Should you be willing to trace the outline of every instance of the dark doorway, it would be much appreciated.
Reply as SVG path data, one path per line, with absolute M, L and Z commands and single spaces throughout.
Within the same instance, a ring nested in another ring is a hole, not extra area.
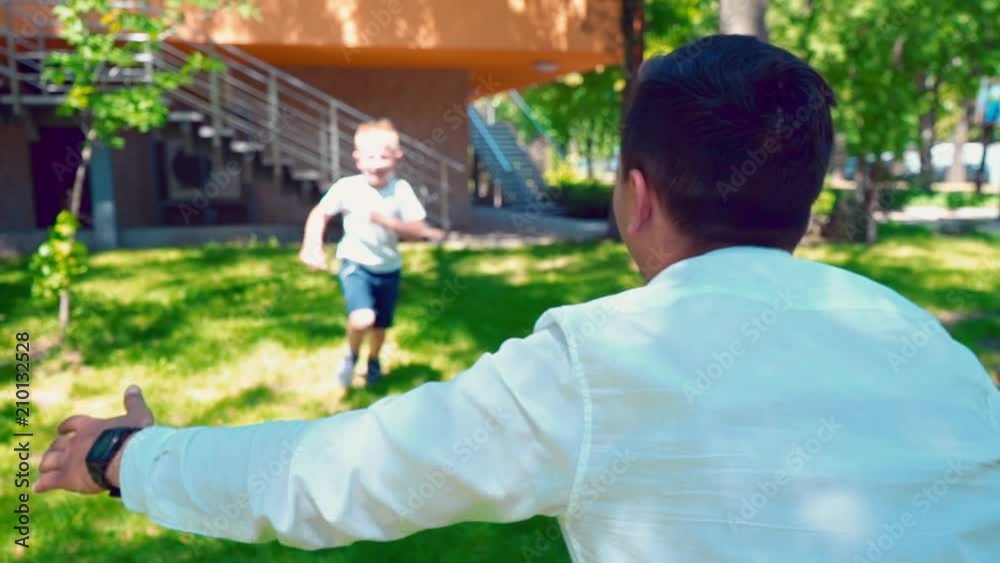
M 30 148 L 31 169 L 34 187 L 36 218 L 36 227 L 47 228 L 54 224 L 56 217 L 60 211 L 69 207 L 70 196 L 76 172 L 80 159 L 80 149 L 85 136 L 78 128 L 39 128 L 39 141 L 32 144 Z M 85 178 L 80 217 L 82 226 L 88 229 L 91 225 L 91 202 L 89 186 L 89 178 Z

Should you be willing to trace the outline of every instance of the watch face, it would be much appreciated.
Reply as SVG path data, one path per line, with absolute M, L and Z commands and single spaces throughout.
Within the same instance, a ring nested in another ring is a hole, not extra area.
M 138 428 L 129 428 L 119 427 L 105 430 L 98 436 L 87 455 L 86 460 L 86 466 L 91 477 L 97 485 L 103 488 L 112 490 L 113 494 L 117 491 L 106 481 L 106 470 L 112 459 L 120 448 L 124 438 L 139 430 Z
M 87 458 L 88 460 L 110 462 L 111 455 L 113 447 L 118 441 L 118 432 L 115 432 L 116 429 L 108 429 L 101 433 L 91 448 Z

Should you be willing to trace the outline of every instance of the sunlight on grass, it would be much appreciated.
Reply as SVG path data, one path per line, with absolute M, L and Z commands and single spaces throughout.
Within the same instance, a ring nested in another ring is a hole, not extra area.
M 339 394 L 329 374 L 341 358 L 344 335 L 343 299 L 334 276 L 308 271 L 296 262 L 296 249 L 257 245 L 111 252 L 95 256 L 90 271 L 78 287 L 69 346 L 33 357 L 32 410 L 34 466 L 60 420 L 78 411 L 106 417 L 119 414 L 122 389 L 131 382 L 141 385 L 161 425 L 240 425 L 275 419 L 314 418 L 372 403 L 429 381 L 448 380 L 509 337 L 528 334 L 543 311 L 638 286 L 641 282 L 621 245 L 604 242 L 575 245 L 564 244 L 503 250 L 445 250 L 425 245 L 406 245 L 404 280 L 396 327 L 387 344 L 384 363 L 391 373 L 379 387 Z M 517 561 L 551 520 L 541 518 L 510 525 L 468 524 L 427 532 L 390 544 L 361 544 L 333 552 L 304 553 L 276 545 L 246 546 L 164 531 L 140 516 L 126 514 L 115 500 L 104 498 L 83 500 L 59 493 L 32 497 L 32 548 L 17 557 L 25 561 L 152 562 L 239 561 L 243 562 L 368 561 Z M 942 238 L 909 231 L 890 234 L 877 246 L 831 245 L 801 249 L 799 255 L 845 267 L 876 279 L 935 312 L 957 319 L 948 329 L 991 367 L 1000 365 L 1000 239 L 984 237 Z M 33 346 L 56 333 L 54 304 L 31 302 L 23 261 L 0 263 L 0 328 L 7 333 L 29 329 Z M 545 563 L 569 561 L 564 548 L 559 544 L 535 560 Z M 13 505 L 10 487 L 0 490 L 2 506 Z M 0 535 L 6 543 L 12 541 L 9 526 Z M 0 465 L 11 475 L 10 455 Z

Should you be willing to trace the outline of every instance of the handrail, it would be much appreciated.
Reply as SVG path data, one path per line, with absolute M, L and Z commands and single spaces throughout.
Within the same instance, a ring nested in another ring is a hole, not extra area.
M 224 58 L 224 63 L 250 78 L 266 85 L 273 75 L 276 80 L 291 87 L 279 93 L 294 98 L 297 104 L 304 105 L 324 114 L 334 107 L 360 121 L 372 120 L 371 116 L 318 89 L 289 73 L 265 62 L 246 52 L 228 45 L 215 44 L 210 38 L 205 38 L 208 50 L 207 55 L 214 56 L 212 51 L 225 53 L 230 56 Z M 416 149 L 425 156 L 444 164 L 450 169 L 460 171 L 465 168 L 461 163 L 433 149 L 404 133 L 400 133 L 401 144 L 408 150 Z M 162 50 L 169 52 L 175 56 L 181 56 L 185 53 L 172 43 L 198 51 L 205 52 L 206 48 L 190 41 L 179 40 L 175 37 L 169 42 L 164 42 Z M 5 5 L 56 6 L 60 0 L 4 0 Z M 127 9 L 142 9 L 157 10 L 157 8 L 137 2 L 118 2 L 115 6 Z M 43 27 L 54 28 L 49 21 L 42 25 L 35 24 L 41 36 Z M 31 14 L 23 10 L 12 7 L 19 15 L 31 18 Z M 337 135 L 338 140 L 343 140 L 343 135 L 339 131 Z M 326 124 L 319 124 L 321 129 L 329 129 Z
M 506 92 L 515 105 L 524 115 L 535 129 L 545 140 L 550 145 L 554 147 L 561 157 L 565 157 L 565 149 L 549 135 L 546 129 L 537 118 L 534 111 L 523 97 L 518 91 L 512 89 Z
M 500 165 L 503 171 L 508 173 L 513 171 L 511 164 L 500 149 L 480 116 L 476 110 L 470 106 L 466 109 L 470 122 L 483 139 L 493 156 Z
M 320 183 L 335 179 L 352 168 L 353 132 L 358 123 L 373 119 L 369 115 L 292 75 L 232 46 L 214 44 L 209 37 L 201 43 L 172 36 L 161 44 L 143 46 L 144 60 L 121 68 L 122 80 L 148 80 L 152 72 L 181 69 L 191 53 L 199 53 L 224 63 L 225 71 L 218 74 L 195 73 L 191 80 L 166 96 L 171 110 L 193 110 L 205 117 L 201 127 L 210 126 L 213 146 L 218 149 L 222 143 L 255 143 L 261 147 L 252 150 L 273 170 L 275 184 L 281 184 L 286 173 L 318 172 Z M 40 17 L 38 8 L 58 5 L 60 0 L 3 0 L 7 15 L 3 31 L 7 42 L 6 65 L 0 69 L 0 76 L 9 76 L 11 96 L 4 96 L 18 109 L 24 104 L 43 104 L 61 99 L 41 79 L 45 59 L 23 53 L 50 53 L 52 48 L 45 38 L 56 35 L 57 20 L 50 10 Z M 401 166 L 428 207 L 428 211 L 448 229 L 451 171 L 464 171 L 464 164 L 401 132 L 399 141 L 407 156 Z M 130 10 L 159 11 L 143 2 L 114 2 L 115 6 Z M 13 33 L 13 21 L 31 22 L 22 34 Z M 141 38 L 119 36 L 121 40 L 149 41 L 148 37 Z M 506 169 L 512 169 L 504 156 L 498 152 L 500 161 Z
M 274 72 L 279 79 L 293 86 L 318 98 L 328 104 L 332 103 L 346 113 L 352 115 L 361 122 L 374 120 L 373 116 L 365 113 L 318 89 L 289 73 L 280 69 L 276 68 L 244 51 L 238 50 L 229 45 L 213 45 L 217 48 L 230 53 L 236 52 L 238 57 L 248 60 L 258 66 Z M 445 161 L 451 168 L 459 171 L 465 168 L 455 160 L 433 149 L 428 148 L 424 144 L 404 133 L 399 133 L 401 144 L 414 146 L 426 155 L 436 160 Z

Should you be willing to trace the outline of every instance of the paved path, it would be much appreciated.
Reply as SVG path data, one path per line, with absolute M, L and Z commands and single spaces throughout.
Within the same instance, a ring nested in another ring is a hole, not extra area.
M 469 226 L 460 232 L 453 232 L 445 245 L 450 248 L 511 247 L 565 241 L 579 242 L 604 238 L 607 234 L 608 225 L 606 220 L 579 219 L 541 214 L 533 211 L 515 211 L 485 207 L 473 207 Z

